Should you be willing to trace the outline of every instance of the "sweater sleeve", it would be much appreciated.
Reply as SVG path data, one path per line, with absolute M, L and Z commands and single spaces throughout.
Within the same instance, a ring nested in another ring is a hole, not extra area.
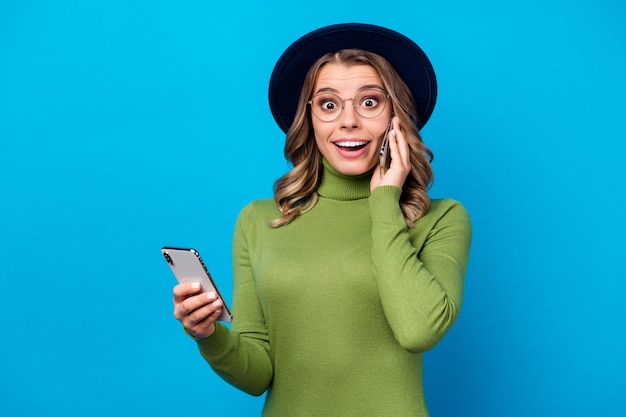
M 471 238 L 471 227 L 468 215 L 461 203 L 449 199 L 441 201 L 416 223 L 413 229 L 408 229 L 398 202 L 402 191 L 399 187 L 383 186 L 375 189 L 370 197 L 370 211 L 372 218 L 372 259 L 383 310 L 396 339 L 401 346 L 411 352 L 423 352 L 435 346 L 454 323 L 460 311 Z
M 216 332 L 207 339 L 196 339 L 201 354 L 215 372 L 232 385 L 252 395 L 262 395 L 271 383 L 273 376 L 273 363 L 270 356 L 268 334 L 263 314 L 256 291 L 256 284 L 251 267 L 247 243 L 246 228 L 250 225 L 253 214 L 250 206 L 243 209 L 237 221 L 233 241 L 233 272 L 234 276 L 233 307 L 233 322 L 230 330 L 220 323 L 216 323 Z

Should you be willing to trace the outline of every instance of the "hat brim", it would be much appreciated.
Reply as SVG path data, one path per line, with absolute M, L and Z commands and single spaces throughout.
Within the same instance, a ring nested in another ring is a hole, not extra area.
M 347 23 L 328 26 L 313 31 L 303 36 L 290 45 L 279 58 L 271 75 L 268 94 L 270 109 L 279 127 L 286 133 L 293 122 L 305 76 L 312 65 L 323 55 L 343 49 L 360 49 L 378 54 L 387 60 L 395 69 L 407 85 L 413 95 L 416 105 L 417 128 L 421 129 L 429 119 L 435 105 L 437 94 L 437 85 L 434 70 L 429 59 L 420 47 L 409 38 L 395 31 L 379 26 L 357 23 Z

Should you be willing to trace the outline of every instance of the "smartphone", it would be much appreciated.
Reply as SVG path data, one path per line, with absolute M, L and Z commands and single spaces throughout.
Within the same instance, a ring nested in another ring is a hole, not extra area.
M 209 272 L 200 255 L 196 250 L 189 248 L 162 247 L 161 252 L 171 269 L 179 283 L 195 282 L 199 282 L 202 288 L 202 292 L 214 291 L 221 300 L 223 305 L 221 314 L 218 320 L 228 322 L 232 322 L 232 315 Z
M 390 166 L 391 160 L 388 143 L 388 137 L 391 130 L 392 121 L 390 121 L 386 129 L 384 134 L 379 156 L 379 163 L 380 177 L 382 178 L 387 170 L 388 170 Z

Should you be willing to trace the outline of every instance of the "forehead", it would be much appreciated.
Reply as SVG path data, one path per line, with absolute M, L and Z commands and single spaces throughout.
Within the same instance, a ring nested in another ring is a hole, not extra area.
M 378 86 L 382 88 L 382 81 L 376 70 L 371 65 L 349 65 L 334 63 L 330 63 L 323 66 L 318 73 L 314 87 L 314 91 L 321 89 L 332 89 L 340 92 L 345 91 L 355 91 L 365 86 Z

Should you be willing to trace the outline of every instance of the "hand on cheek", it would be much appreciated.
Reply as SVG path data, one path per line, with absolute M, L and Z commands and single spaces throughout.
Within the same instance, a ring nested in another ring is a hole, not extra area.
M 410 162 L 410 155 L 408 143 L 404 134 L 399 124 L 399 119 L 395 116 L 392 120 L 392 127 L 388 137 L 388 143 L 391 159 L 391 163 L 389 168 L 381 178 L 379 167 L 376 169 L 372 178 L 370 187 L 372 191 L 377 187 L 383 185 L 390 185 L 402 187 L 406 178 L 410 172 L 411 167 Z

